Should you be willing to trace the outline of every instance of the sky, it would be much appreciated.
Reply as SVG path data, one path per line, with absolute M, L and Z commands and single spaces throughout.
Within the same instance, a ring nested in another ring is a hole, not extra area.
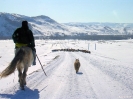
M 133 0 L 0 0 L 0 12 L 13 13 L 29 16 L 35 16 L 44 15 L 49 17 L 60 23 L 75 22 L 103 22 L 122 23 L 133 23 L 133 8 L 132 3 L 133 5 Z

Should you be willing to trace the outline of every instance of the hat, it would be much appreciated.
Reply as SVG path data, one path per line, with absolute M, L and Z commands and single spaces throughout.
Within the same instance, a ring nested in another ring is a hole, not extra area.
M 27 26 L 28 24 L 28 22 L 26 21 L 22 21 L 22 26 Z
M 22 26 L 24 29 L 28 29 L 28 22 L 26 21 L 22 21 Z

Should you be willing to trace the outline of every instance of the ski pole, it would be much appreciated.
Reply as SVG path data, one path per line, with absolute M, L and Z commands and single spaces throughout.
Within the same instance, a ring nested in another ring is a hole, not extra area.
M 45 75 L 47 76 L 45 72 L 41 63 L 37 55 L 36 53 L 36 55 L 38 60 L 40 64 Z

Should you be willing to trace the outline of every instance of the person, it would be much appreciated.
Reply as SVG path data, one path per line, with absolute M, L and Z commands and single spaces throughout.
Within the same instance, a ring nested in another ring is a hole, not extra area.
M 27 46 L 31 48 L 33 53 L 34 58 L 33 65 L 36 65 L 36 53 L 35 44 L 34 37 L 32 32 L 29 28 L 28 26 L 28 22 L 26 21 L 22 21 L 22 27 L 17 28 L 14 32 L 12 36 L 12 38 L 15 44 L 15 47 L 16 51 L 15 52 L 18 50 L 16 49 L 24 46 Z

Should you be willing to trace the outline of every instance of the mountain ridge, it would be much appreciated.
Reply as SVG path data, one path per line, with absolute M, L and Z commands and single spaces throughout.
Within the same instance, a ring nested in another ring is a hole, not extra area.
M 75 22 L 63 23 L 59 23 L 53 19 L 47 16 L 43 15 L 36 16 L 32 17 L 27 16 L 13 13 L 6 13 L 0 12 L 0 36 L 4 37 L 9 36 L 10 38 L 16 28 L 21 27 L 21 23 L 23 20 L 27 20 L 29 23 L 29 27 L 33 32 L 34 36 L 42 36 L 46 37 L 51 36 L 55 37 L 58 36 L 67 36 L 65 35 L 72 36 L 78 35 L 82 36 L 82 34 L 85 35 L 133 35 L 133 23 L 111 23 L 107 22 L 103 23 L 97 22 L 91 22 L 83 23 Z

